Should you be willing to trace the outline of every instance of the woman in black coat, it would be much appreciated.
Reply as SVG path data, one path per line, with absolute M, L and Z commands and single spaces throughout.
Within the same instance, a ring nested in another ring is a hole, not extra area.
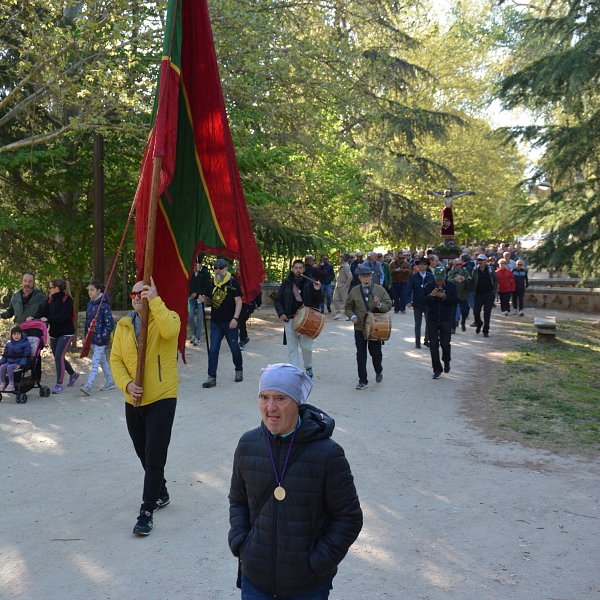
M 49 331 L 51 347 L 55 359 L 56 373 L 56 384 L 53 389 L 53 393 L 57 394 L 63 391 L 63 382 L 65 371 L 70 375 L 68 387 L 73 386 L 79 375 L 72 367 L 65 357 L 67 351 L 75 334 L 75 312 L 73 299 L 70 293 L 69 283 L 59 278 L 55 278 L 50 281 L 49 287 L 50 297 L 47 302 L 42 304 L 35 315 L 26 320 L 39 319 L 49 325 Z

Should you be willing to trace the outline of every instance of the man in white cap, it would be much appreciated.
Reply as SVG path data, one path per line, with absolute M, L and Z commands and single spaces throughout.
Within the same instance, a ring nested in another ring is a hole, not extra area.
M 274 598 L 327 600 L 339 564 L 361 531 L 363 518 L 350 467 L 342 449 L 331 437 L 335 426 L 334 420 L 321 410 L 305 403 L 312 387 L 312 380 L 301 370 L 290 364 L 273 364 L 262 370 L 259 385 L 258 402 L 262 417 L 261 426 L 242 435 L 235 452 L 230 491 L 230 529 L 228 539 L 231 551 L 239 560 L 238 582 L 242 599 L 270 599 Z

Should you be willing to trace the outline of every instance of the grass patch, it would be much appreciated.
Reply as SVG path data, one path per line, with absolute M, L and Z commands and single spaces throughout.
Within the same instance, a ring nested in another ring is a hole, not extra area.
M 532 440 L 545 447 L 582 452 L 600 450 L 600 328 L 592 321 L 560 320 L 557 326 L 557 344 L 524 343 L 508 354 L 502 367 L 498 383 L 493 389 L 492 397 L 496 402 L 500 427 L 514 431 L 525 440 Z

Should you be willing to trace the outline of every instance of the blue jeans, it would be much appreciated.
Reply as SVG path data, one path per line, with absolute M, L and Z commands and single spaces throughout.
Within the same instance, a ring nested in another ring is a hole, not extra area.
M 457 325 L 461 320 L 464 325 L 465 324 L 470 312 L 470 308 L 468 300 L 460 300 L 457 305 L 456 316 L 455 320 Z
M 474 291 L 469 291 L 468 301 L 469 307 L 470 305 L 471 310 L 474 310 Z
M 193 334 L 197 340 L 200 340 L 202 332 L 203 322 L 203 304 L 198 302 L 196 299 L 190 299 L 188 303 L 189 305 L 189 314 L 188 323 Z
M 332 298 L 332 284 L 331 283 L 327 284 L 321 284 L 321 291 L 323 295 L 324 300 L 320 306 L 321 311 L 325 311 L 324 310 L 326 300 L 328 310 L 331 306 Z
M 407 282 L 392 282 L 392 290 L 394 302 L 394 312 L 398 313 L 399 311 L 404 313 L 406 309 L 406 294 Z
M 292 595 L 294 596 L 276 596 L 280 600 L 328 600 L 329 593 L 333 586 L 331 581 L 308 592 Z M 242 600 L 272 600 L 275 596 L 263 591 L 255 586 L 242 574 L 241 583 L 241 596 Z
M 243 371 L 242 353 L 239 347 L 238 338 L 239 329 L 237 326 L 233 329 L 229 329 L 229 322 L 215 322 L 211 320 L 210 325 L 210 346 L 208 366 L 208 376 L 216 378 L 217 374 L 218 360 L 222 338 L 225 337 L 231 351 L 234 365 L 236 371 Z

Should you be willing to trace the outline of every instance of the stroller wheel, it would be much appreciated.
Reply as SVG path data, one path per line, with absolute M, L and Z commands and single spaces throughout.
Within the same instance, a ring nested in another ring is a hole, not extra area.
M 24 392 L 21 396 L 21 398 L 20 402 L 23 403 L 23 404 L 27 402 L 27 396 Z
M 49 397 L 51 393 L 51 391 L 49 387 L 45 387 L 44 390 L 44 395 L 45 397 Z
M 41 397 L 45 397 L 45 392 L 43 387 L 40 387 L 39 390 L 39 396 Z
M 16 396 L 16 403 L 21 403 L 21 396 L 22 395 L 18 394 Z

